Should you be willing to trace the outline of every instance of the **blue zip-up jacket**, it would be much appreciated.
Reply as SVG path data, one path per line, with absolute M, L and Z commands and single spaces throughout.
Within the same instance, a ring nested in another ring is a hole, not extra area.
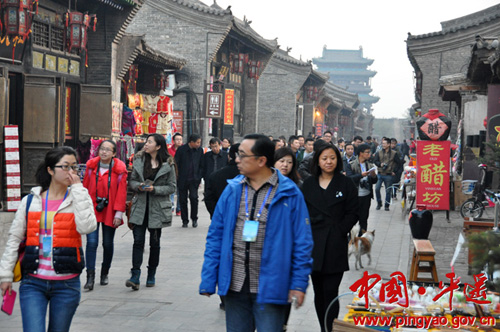
M 312 260 L 311 256 L 313 243 L 308 210 L 301 192 L 291 180 L 283 176 L 278 170 L 279 185 L 268 210 L 266 229 L 262 253 L 257 302 L 264 304 L 288 304 L 288 294 L 290 290 L 297 290 L 305 293 L 308 285 L 308 281 L 312 268 Z M 200 294 L 214 294 L 217 286 L 219 295 L 226 295 L 230 287 L 232 274 L 233 256 L 232 251 L 234 232 L 238 214 L 243 185 L 244 176 L 240 175 L 229 181 L 227 186 L 217 204 L 207 236 L 206 246 L 199 290 Z

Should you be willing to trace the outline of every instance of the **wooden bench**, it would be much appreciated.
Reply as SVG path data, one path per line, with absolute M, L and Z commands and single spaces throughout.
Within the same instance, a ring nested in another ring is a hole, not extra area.
M 435 259 L 435 251 L 430 241 L 428 240 L 419 240 L 413 239 L 414 247 L 413 255 L 411 264 L 409 281 L 430 282 L 438 283 L 439 280 L 436 268 Z M 430 273 L 432 277 L 419 277 L 420 273 Z

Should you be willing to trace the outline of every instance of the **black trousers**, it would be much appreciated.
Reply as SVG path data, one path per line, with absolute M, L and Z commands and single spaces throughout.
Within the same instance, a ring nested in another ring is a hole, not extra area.
M 343 277 L 344 272 L 329 274 L 325 274 L 316 272 L 312 272 L 311 277 L 315 295 L 314 302 L 317 315 L 321 327 L 321 331 L 324 332 L 331 331 L 334 319 L 338 318 L 340 305 L 338 300 L 333 303 L 329 310 L 327 318 L 327 329 L 325 329 L 325 325 L 324 323 L 326 311 L 331 302 L 338 296 L 338 289 Z
M 363 230 L 368 231 L 367 226 L 367 221 L 369 216 L 369 212 L 371 204 L 371 199 L 370 195 L 365 195 L 367 196 L 362 196 L 358 197 L 359 207 L 358 211 L 359 213 L 359 219 L 360 231 L 358 236 L 361 236 L 361 231 Z
M 199 180 L 190 180 L 185 183 L 180 187 L 178 188 L 179 192 L 179 199 L 181 210 L 181 217 L 183 224 L 188 224 L 189 220 L 188 215 L 188 206 L 187 201 L 189 196 L 191 208 L 191 221 L 198 221 L 198 189 L 200 182 Z
M 145 245 L 146 230 L 149 230 L 150 236 L 150 250 L 148 264 L 148 268 L 155 268 L 159 265 L 160 248 L 161 228 L 155 229 L 148 228 L 146 221 L 141 225 L 135 225 L 133 229 L 133 235 L 134 239 L 132 257 L 132 269 L 136 270 L 140 270 L 143 260 L 144 247 Z

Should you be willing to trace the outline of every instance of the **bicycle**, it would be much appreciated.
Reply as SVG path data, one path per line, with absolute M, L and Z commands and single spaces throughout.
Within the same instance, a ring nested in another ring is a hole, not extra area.
M 487 207 L 490 208 L 495 206 L 494 200 L 498 200 L 498 194 L 492 191 L 485 188 L 485 182 L 487 169 L 487 165 L 483 164 L 477 165 L 481 170 L 482 174 L 481 181 L 478 188 L 476 188 L 476 182 L 469 182 L 468 186 L 462 187 L 462 191 L 466 194 L 473 193 L 473 197 L 467 200 L 461 205 L 460 210 L 461 216 L 464 218 L 473 218 L 475 219 L 480 218 Z

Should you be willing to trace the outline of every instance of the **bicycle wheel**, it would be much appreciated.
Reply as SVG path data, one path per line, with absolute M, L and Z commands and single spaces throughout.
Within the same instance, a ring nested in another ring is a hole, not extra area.
M 467 200 L 461 205 L 460 212 L 462 217 L 465 218 L 475 218 L 473 219 L 479 218 L 482 216 L 484 209 L 483 205 L 479 202 L 477 201 L 473 198 Z

